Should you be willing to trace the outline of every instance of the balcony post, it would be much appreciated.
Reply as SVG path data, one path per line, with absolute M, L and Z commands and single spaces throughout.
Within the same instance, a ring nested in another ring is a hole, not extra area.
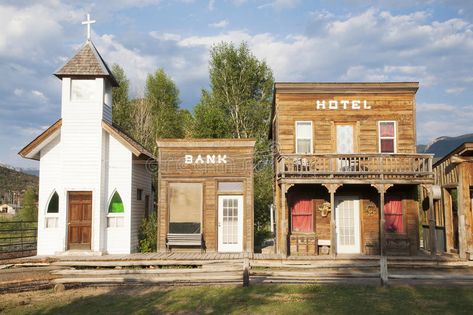
M 328 192 L 330 193 L 331 213 L 331 221 L 330 228 L 331 234 L 330 232 L 331 237 L 330 248 L 331 256 L 335 259 L 337 251 L 336 236 L 336 232 L 335 211 L 335 198 L 334 200 L 336 190 L 341 186 L 343 185 L 341 184 L 323 184 L 323 186 L 327 188 Z
M 380 203 L 379 212 L 380 210 L 379 219 L 379 226 L 380 236 L 379 241 L 380 255 L 383 256 L 385 255 L 385 232 L 384 227 L 385 223 L 384 210 L 385 198 L 385 194 L 388 189 L 394 185 L 391 184 L 372 184 L 371 186 L 377 189 L 380 199 Z

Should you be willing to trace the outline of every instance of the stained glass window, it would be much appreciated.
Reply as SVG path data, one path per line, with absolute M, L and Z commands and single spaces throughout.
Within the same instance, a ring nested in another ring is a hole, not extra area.
M 121 198 L 118 192 L 116 190 L 110 202 L 108 212 L 111 213 L 123 213 L 124 211 L 124 206 Z

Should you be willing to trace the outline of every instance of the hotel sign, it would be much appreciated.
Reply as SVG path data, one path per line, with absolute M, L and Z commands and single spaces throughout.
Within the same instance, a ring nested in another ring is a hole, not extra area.
M 319 110 L 336 110 L 340 109 L 345 110 L 359 110 L 364 109 L 368 110 L 371 109 L 371 105 L 369 105 L 367 100 L 339 100 L 341 101 L 333 100 L 316 100 L 316 109 Z

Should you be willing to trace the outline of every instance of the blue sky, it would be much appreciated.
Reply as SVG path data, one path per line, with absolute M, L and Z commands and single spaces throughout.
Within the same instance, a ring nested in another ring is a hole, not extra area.
M 473 0 L 399 0 L 395 1 L 345 0 L 302 1 L 298 0 L 118 0 L 112 1 L 2 0 L 0 7 L 0 70 L 3 75 L 0 85 L 0 163 L 23 167 L 38 167 L 37 162 L 22 159 L 16 154 L 20 149 L 60 117 L 60 81 L 52 75 L 85 41 L 85 27 L 80 24 L 88 11 L 97 22 L 92 28 L 92 39 L 107 63 L 120 63 L 131 82 L 131 94 L 136 97 L 142 94 L 146 75 L 161 67 L 174 79 L 179 89 L 183 107 L 191 109 L 198 101 L 201 89 L 208 87 L 208 49 L 214 44 L 222 41 L 247 42 L 255 55 L 269 64 L 277 81 L 419 81 L 421 87 L 417 95 L 417 142 L 425 144 L 440 136 L 453 136 L 473 132 Z

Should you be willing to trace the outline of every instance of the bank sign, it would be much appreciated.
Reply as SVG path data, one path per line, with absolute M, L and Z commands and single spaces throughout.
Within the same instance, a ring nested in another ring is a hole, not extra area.
M 185 155 L 184 156 L 184 163 L 187 164 L 227 164 L 227 156 L 224 154 L 220 154 L 216 155 L 214 154 L 200 155 L 202 154 L 194 155 L 187 154 Z
M 319 110 L 360 110 L 362 109 L 369 110 L 371 109 L 371 105 L 369 105 L 367 100 L 339 100 L 341 101 L 333 100 L 316 100 L 316 109 Z

